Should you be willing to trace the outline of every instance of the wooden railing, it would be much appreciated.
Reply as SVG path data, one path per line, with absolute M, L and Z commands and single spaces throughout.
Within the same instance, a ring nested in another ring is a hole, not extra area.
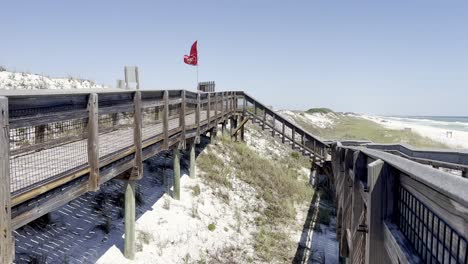
M 14 249 L 11 232 L 43 215 L 56 209 L 86 192 L 99 190 L 100 185 L 119 175 L 126 174 L 129 181 L 142 179 L 142 162 L 163 150 L 180 149 L 198 143 L 201 135 L 216 131 L 218 124 L 225 124 L 229 118 L 235 127 L 238 118 L 247 116 L 262 123 L 263 128 L 270 126 L 274 136 L 276 132 L 282 139 L 301 151 L 319 165 L 326 161 L 328 145 L 293 124 L 241 91 L 198 93 L 182 90 L 143 90 L 139 91 L 121 90 L 61 91 L 3 91 L 0 97 L 1 116 L 0 120 L 3 125 L 3 133 L 0 137 L 1 148 L 0 195 L 0 208 L 5 208 L 0 217 L 0 229 L 5 236 L 0 236 L 0 247 L 3 256 L 11 256 Z M 249 109 L 250 105 L 254 105 L 254 110 Z M 8 263 L 7 257 L 1 259 Z
M 349 259 L 351 263 L 467 263 L 468 253 L 468 182 L 465 178 L 441 171 L 383 151 L 371 149 L 377 146 L 346 146 L 337 141 L 332 147 L 333 182 L 335 189 L 337 209 L 337 234 L 340 245 L 340 255 Z M 444 153 L 453 158 L 457 151 Z M 379 146 L 380 149 L 389 150 L 390 147 Z M 460 162 L 463 161 L 463 153 L 459 153 Z M 443 160 L 442 156 L 431 156 L 439 160 Z M 456 163 L 452 160 L 450 166 Z

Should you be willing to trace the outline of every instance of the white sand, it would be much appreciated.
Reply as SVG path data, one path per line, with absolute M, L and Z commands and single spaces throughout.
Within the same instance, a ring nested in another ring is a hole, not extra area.
M 68 77 L 70 78 L 52 78 L 45 76 L 34 74 L 22 72 L 16 72 L 2 71 L 0 74 L 0 89 L 11 90 L 19 89 L 24 90 L 49 89 L 91 89 L 108 88 L 103 85 L 95 84 L 93 81 Z
M 287 110 L 282 110 L 278 112 L 286 117 L 290 117 L 288 119 L 293 122 L 295 121 L 293 120 L 300 120 L 307 123 L 320 128 L 332 128 L 334 125 L 338 117 L 333 113 L 317 113 L 309 114 L 305 112 L 295 112 Z
M 362 118 L 369 120 L 384 126 L 389 129 L 402 130 L 406 128 L 411 128 L 412 131 L 420 135 L 445 144 L 453 148 L 462 149 L 468 149 L 468 132 L 451 130 L 452 132 L 452 137 L 447 137 L 447 132 L 448 130 L 440 128 L 422 125 L 412 123 L 403 121 L 399 121 L 377 116 L 362 115 Z

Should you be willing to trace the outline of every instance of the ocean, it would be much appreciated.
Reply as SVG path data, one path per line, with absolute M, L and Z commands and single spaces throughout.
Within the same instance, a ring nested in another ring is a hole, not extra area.
M 455 130 L 468 132 L 468 116 L 387 116 L 386 118 L 393 120 L 407 123 L 427 126 L 440 128 L 448 130 Z

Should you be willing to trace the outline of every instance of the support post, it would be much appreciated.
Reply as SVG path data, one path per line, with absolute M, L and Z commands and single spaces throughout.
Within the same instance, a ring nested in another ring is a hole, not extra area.
M 367 172 L 368 180 L 369 196 L 367 208 L 367 214 L 368 232 L 366 235 L 366 248 L 365 263 L 369 264 L 372 263 L 385 263 L 385 248 L 383 244 L 383 221 L 382 214 L 383 216 L 382 200 L 384 195 L 383 191 L 383 180 L 381 176 L 384 164 L 384 162 L 379 159 L 367 165 L 368 170 Z
M 135 153 L 134 164 L 130 178 L 132 180 L 138 180 L 142 179 L 143 175 L 143 166 L 142 161 L 143 163 L 142 150 L 142 112 L 141 95 L 141 91 L 136 91 L 134 97 L 134 139 Z
M 89 178 L 88 191 L 95 191 L 99 190 L 99 141 L 98 118 L 99 120 L 98 111 L 98 95 L 95 93 L 90 93 L 88 101 L 88 121 L 87 126 L 88 134 L 87 145 L 88 157 L 88 161 L 90 169 Z
M 292 130 L 292 149 L 296 148 L 295 147 L 295 128 L 293 125 Z
M 208 128 L 209 128 L 211 124 L 210 125 L 211 117 L 211 93 L 208 93 L 207 99 L 208 99 L 207 108 L 207 112 Z
M 285 123 L 283 120 L 282 125 L 282 142 L 284 145 L 285 141 Z
M 195 178 L 196 172 L 196 168 L 195 164 L 196 164 L 195 145 L 196 146 L 195 142 L 191 145 L 190 150 L 190 176 L 191 178 Z
M 164 103 L 163 116 L 163 148 L 164 150 L 168 150 L 169 146 L 169 139 L 168 132 L 169 124 L 168 126 L 169 116 L 169 93 L 166 89 L 164 92 L 163 99 Z M 209 115 L 208 113 L 208 117 L 209 119 Z
M 263 117 L 262 130 L 265 130 L 266 120 L 266 109 L 263 109 Z
M 197 93 L 197 102 L 195 116 L 197 128 L 197 138 L 201 137 L 200 136 L 200 122 L 201 104 L 200 93 Z
M 272 137 L 275 137 L 275 123 L 276 117 L 273 113 L 272 118 L 273 118 L 272 123 Z
M 174 185 L 174 189 L 173 198 L 177 200 L 180 200 L 180 152 L 178 148 L 174 148 L 173 153 L 173 169 Z
M 467 178 L 468 178 L 468 169 L 467 169 L 463 171 L 462 172 L 462 177 Z
M 216 94 L 217 101 L 216 99 L 217 104 L 216 102 L 217 107 L 219 106 L 220 110 L 219 108 L 221 114 L 219 115 L 221 115 L 220 119 L 223 120 L 224 120 L 224 106 L 223 108 L 224 102 L 224 92 L 222 92 L 221 95 L 221 102 L 219 102 L 218 94 L 217 96 Z
M 135 256 L 135 181 L 129 180 L 126 185 L 125 196 L 125 233 L 124 250 L 124 254 L 127 259 L 134 260 Z
M 215 124 L 216 122 L 215 126 L 219 125 L 218 124 L 218 103 L 219 105 L 218 97 L 218 93 L 215 93 L 215 97 L 214 110 Z
M 8 101 L 7 97 L 0 97 L 0 172 L 0 263 L 13 263 L 14 257 L 14 239 L 12 234 L 11 213 L 11 197 L 10 180 L 9 161 L 10 157 L 9 130 L 9 124 Z
M 182 94 L 181 95 L 182 99 L 180 111 L 179 116 L 179 123 L 181 127 L 181 136 L 179 146 L 180 144 L 180 148 L 185 149 L 186 128 L 185 120 L 186 114 L 186 91 L 184 90 L 182 90 Z

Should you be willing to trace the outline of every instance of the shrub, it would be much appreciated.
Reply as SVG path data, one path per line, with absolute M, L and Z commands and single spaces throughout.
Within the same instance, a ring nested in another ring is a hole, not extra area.
M 310 114 L 319 113 L 325 114 L 329 113 L 333 113 L 333 110 L 332 110 L 328 108 L 312 108 L 306 111 L 306 112 Z
M 210 223 L 208 226 L 208 230 L 210 231 L 214 231 L 216 229 L 216 225 L 214 223 Z

